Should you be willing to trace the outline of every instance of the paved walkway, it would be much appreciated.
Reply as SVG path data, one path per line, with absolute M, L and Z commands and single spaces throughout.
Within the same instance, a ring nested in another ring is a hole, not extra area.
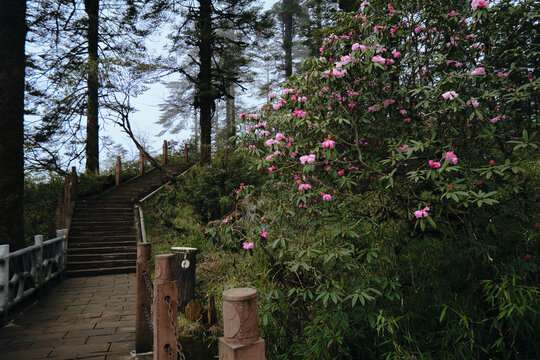
M 135 274 L 121 274 L 95 277 L 68 278 L 54 288 L 41 300 L 33 305 L 0 329 L 0 359 L 5 360 L 62 359 L 131 360 L 130 352 L 135 349 Z

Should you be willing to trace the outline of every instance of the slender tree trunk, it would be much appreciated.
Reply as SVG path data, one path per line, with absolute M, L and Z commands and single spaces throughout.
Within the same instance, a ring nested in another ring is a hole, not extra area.
M 87 114 L 87 129 L 86 152 L 86 169 L 92 171 L 99 172 L 99 138 L 98 134 L 99 130 L 98 115 L 99 106 L 98 91 L 99 87 L 98 72 L 99 65 L 98 44 L 99 16 L 99 0 L 85 0 L 85 10 L 88 15 L 88 77 L 87 81 L 88 89 Z
M 292 75 L 292 56 L 293 34 L 293 6 L 294 0 L 283 0 L 282 6 L 283 22 L 284 29 L 283 38 L 283 49 L 285 53 L 285 61 L 284 65 L 285 71 L 285 77 L 287 78 Z
M 194 129 L 195 145 L 197 149 L 199 145 L 199 124 L 197 110 L 195 107 L 194 112 Z
M 211 162 L 211 139 L 212 113 L 215 108 L 215 99 L 212 89 L 212 68 L 211 64 L 212 58 L 212 25 L 211 21 L 212 11 L 212 0 L 199 0 L 200 8 L 198 28 L 200 32 L 199 50 L 200 64 L 200 69 L 198 77 L 199 81 L 198 90 L 198 101 L 200 108 L 200 131 L 201 140 L 200 161 L 202 164 Z
M 23 130 L 24 108 L 25 58 L 25 42 L 27 27 L 25 22 L 26 12 L 26 0 L 0 0 L 0 125 L 0 244 L 10 244 L 11 251 L 24 247 L 23 197 L 24 187 L 24 173 Z
M 236 135 L 235 118 L 236 118 L 235 109 L 235 84 L 231 83 L 228 87 L 228 93 L 231 97 L 226 97 L 226 115 L 227 133 L 227 137 L 229 138 Z

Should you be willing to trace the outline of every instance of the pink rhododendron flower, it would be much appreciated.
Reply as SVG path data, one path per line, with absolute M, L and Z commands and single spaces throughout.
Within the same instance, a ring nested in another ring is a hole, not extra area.
M 300 157 L 300 162 L 303 164 L 310 163 L 314 163 L 316 158 L 315 154 L 311 154 L 309 155 L 305 155 Z
M 269 93 L 268 96 L 269 99 L 271 99 L 275 97 L 277 95 L 273 93 Z
M 321 192 L 320 194 L 322 198 L 323 201 L 330 201 L 332 197 L 331 196 L 330 194 L 326 194 Z
M 268 170 L 270 173 L 274 171 L 275 170 L 275 166 L 272 166 L 268 168 Z
M 223 221 L 224 224 L 228 223 L 229 219 L 230 218 L 225 218 Z
M 343 176 L 344 175 L 344 171 L 342 170 L 340 170 L 337 172 L 339 176 Z
M 408 123 L 412 120 L 409 118 L 405 118 L 401 121 L 404 123 Z
M 481 0 L 472 0 L 471 5 L 472 9 L 475 10 L 478 8 L 482 8 L 487 6 L 489 3 L 489 1 Z
M 469 105 L 474 106 L 472 107 L 477 108 L 479 106 L 479 102 L 475 99 L 472 99 L 468 100 L 466 104 Z
M 254 243 L 250 242 L 243 242 L 243 249 L 248 250 L 250 250 L 254 248 Z
M 501 115 L 497 116 L 491 119 L 490 122 L 494 124 L 498 122 L 503 119 L 505 119 L 506 116 L 504 115 Z
M 418 34 L 424 30 L 426 28 L 423 26 L 418 26 L 420 27 L 416 27 L 414 30 L 415 33 Z
M 456 92 L 452 90 L 453 91 L 449 91 L 442 94 L 442 97 L 446 100 L 453 100 L 459 96 Z
M 264 130 L 259 133 L 264 136 L 269 136 L 270 134 L 270 132 L 265 130 Z
M 415 217 L 417 218 L 421 218 L 429 216 L 428 215 L 428 211 L 431 209 L 428 207 L 423 208 L 425 209 L 415 211 L 414 214 Z
M 288 88 L 287 88 L 283 90 L 283 94 L 286 95 L 290 93 L 295 93 L 295 90 Z
M 367 1 L 363 1 L 360 6 L 362 11 L 363 11 L 365 7 L 370 5 L 371 4 Z
M 504 72 L 498 72 L 497 75 L 502 78 L 504 77 L 508 77 L 509 75 L 509 73 L 508 72 L 502 73 Z
M 264 231 L 260 233 L 260 236 L 264 238 L 267 238 L 268 237 L 268 233 L 267 232 L 263 230 Z
M 402 115 L 406 115 L 407 113 L 407 111 L 403 109 L 398 111 L 400 112 L 399 113 Z
M 469 74 L 472 75 L 478 75 L 483 74 L 485 73 L 485 69 L 484 67 L 480 67 L 475 69 Z
M 428 163 L 431 168 L 440 168 L 442 163 L 438 162 L 431 160 L 430 159 Z
M 267 158 L 264 159 L 268 160 L 271 160 L 274 156 L 275 155 L 271 154 L 265 157 Z
M 366 46 L 358 43 L 356 43 L 352 45 L 352 50 L 359 50 L 364 51 L 366 47 L 364 47 Z
M 347 72 L 347 70 L 345 69 L 341 70 L 341 71 L 336 68 L 335 67 L 332 71 L 332 76 L 337 77 L 335 78 L 340 78 L 344 76 Z
M 305 191 L 311 189 L 311 185 L 309 184 L 300 184 L 299 187 L 299 191 Z
M 266 141 L 265 144 L 270 147 L 274 144 L 280 143 L 276 140 L 274 139 L 270 139 Z
M 401 57 L 401 53 L 395 49 L 393 50 L 392 51 L 392 55 L 395 57 L 393 58 L 397 58 Z
M 408 145 L 403 145 L 405 146 L 398 147 L 397 151 L 400 152 L 402 152 L 403 153 L 408 151 L 409 147 Z
M 335 141 L 331 140 L 328 139 L 328 141 L 325 137 L 325 141 L 322 143 L 322 147 L 324 148 L 328 148 L 333 149 L 335 145 Z
M 276 140 L 277 140 L 279 141 L 283 139 L 284 137 L 281 133 L 277 133 L 276 136 Z
M 372 62 L 383 64 L 387 63 L 386 62 L 386 59 L 380 56 L 381 55 L 377 55 L 372 58 Z
M 450 159 L 450 160 L 453 164 L 457 164 L 458 160 L 457 156 L 455 155 L 453 151 L 451 152 L 446 152 L 445 157 L 445 159 Z
M 266 127 L 266 123 L 260 122 L 256 124 L 258 125 L 256 126 L 261 127 Z

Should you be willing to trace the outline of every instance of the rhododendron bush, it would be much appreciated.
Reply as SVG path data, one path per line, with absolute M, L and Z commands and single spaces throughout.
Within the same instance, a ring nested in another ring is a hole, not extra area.
M 250 201 L 254 209 L 252 216 L 219 225 L 238 241 L 239 248 L 249 249 L 246 255 L 268 268 L 257 285 L 262 291 L 261 323 L 270 358 L 316 359 L 321 358 L 535 358 L 540 357 L 538 251 L 538 136 L 536 132 L 539 107 L 538 48 L 534 46 L 539 5 L 535 1 L 474 2 L 363 2 L 360 12 L 340 15 L 321 40 L 319 56 L 304 61 L 305 71 L 290 78 L 281 94 L 271 96 L 260 114 L 242 117 L 248 121 L 237 152 L 253 160 L 253 169 L 268 180 L 260 187 L 244 186 L 235 196 Z

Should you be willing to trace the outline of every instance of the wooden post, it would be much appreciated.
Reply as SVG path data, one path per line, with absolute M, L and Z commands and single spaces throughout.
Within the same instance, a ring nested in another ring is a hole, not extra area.
M 196 256 L 199 249 L 186 247 L 171 247 L 171 253 L 175 254 L 173 264 L 174 268 L 175 278 L 177 280 L 178 292 L 178 310 L 183 312 L 186 305 L 194 298 L 195 292 L 196 266 Z
M 8 314 L 9 290 L 9 245 L 0 245 L 0 310 L 2 313 L 2 323 L 6 323 Z
M 69 177 L 65 177 L 64 182 L 64 216 L 65 226 L 69 226 L 71 214 L 71 190 L 70 179 Z
M 257 291 L 252 288 L 235 288 L 223 292 L 223 307 L 224 337 L 219 337 L 219 360 L 265 360 L 265 345 L 264 340 L 259 337 L 258 329 L 257 296 Z
M 121 182 L 121 174 L 122 170 L 121 157 L 119 156 L 117 156 L 116 165 L 116 186 L 119 186 Z
M 188 162 L 188 146 L 187 142 L 184 146 L 184 163 L 187 164 Z
M 175 336 L 177 323 L 177 308 L 178 304 L 177 297 L 177 284 L 174 275 L 172 264 L 174 257 L 173 253 L 155 256 L 155 268 L 154 295 L 154 332 L 153 336 L 154 342 L 154 360 L 164 360 L 169 359 L 168 353 L 171 352 L 173 360 L 178 358 Z M 172 318 L 168 314 L 172 312 Z
M 65 214 L 64 201 L 63 197 L 59 197 L 58 200 L 57 215 L 58 219 L 58 223 L 59 227 L 64 228 L 65 228 Z
M 139 174 L 142 175 L 144 174 L 144 155 L 142 151 L 140 151 L 139 158 Z
M 136 278 L 137 279 L 136 286 L 136 353 L 142 353 L 152 351 L 153 334 L 149 325 L 148 321 L 152 322 L 151 313 L 152 300 L 151 296 L 151 292 L 148 287 L 152 284 L 151 279 L 151 243 L 137 243 Z
M 168 151 L 167 140 L 164 140 L 163 146 L 163 150 L 162 165 L 165 166 L 167 165 L 167 159 Z
M 76 201 L 78 197 L 78 178 L 76 170 L 76 167 L 72 167 L 71 176 L 71 197 L 73 201 Z

